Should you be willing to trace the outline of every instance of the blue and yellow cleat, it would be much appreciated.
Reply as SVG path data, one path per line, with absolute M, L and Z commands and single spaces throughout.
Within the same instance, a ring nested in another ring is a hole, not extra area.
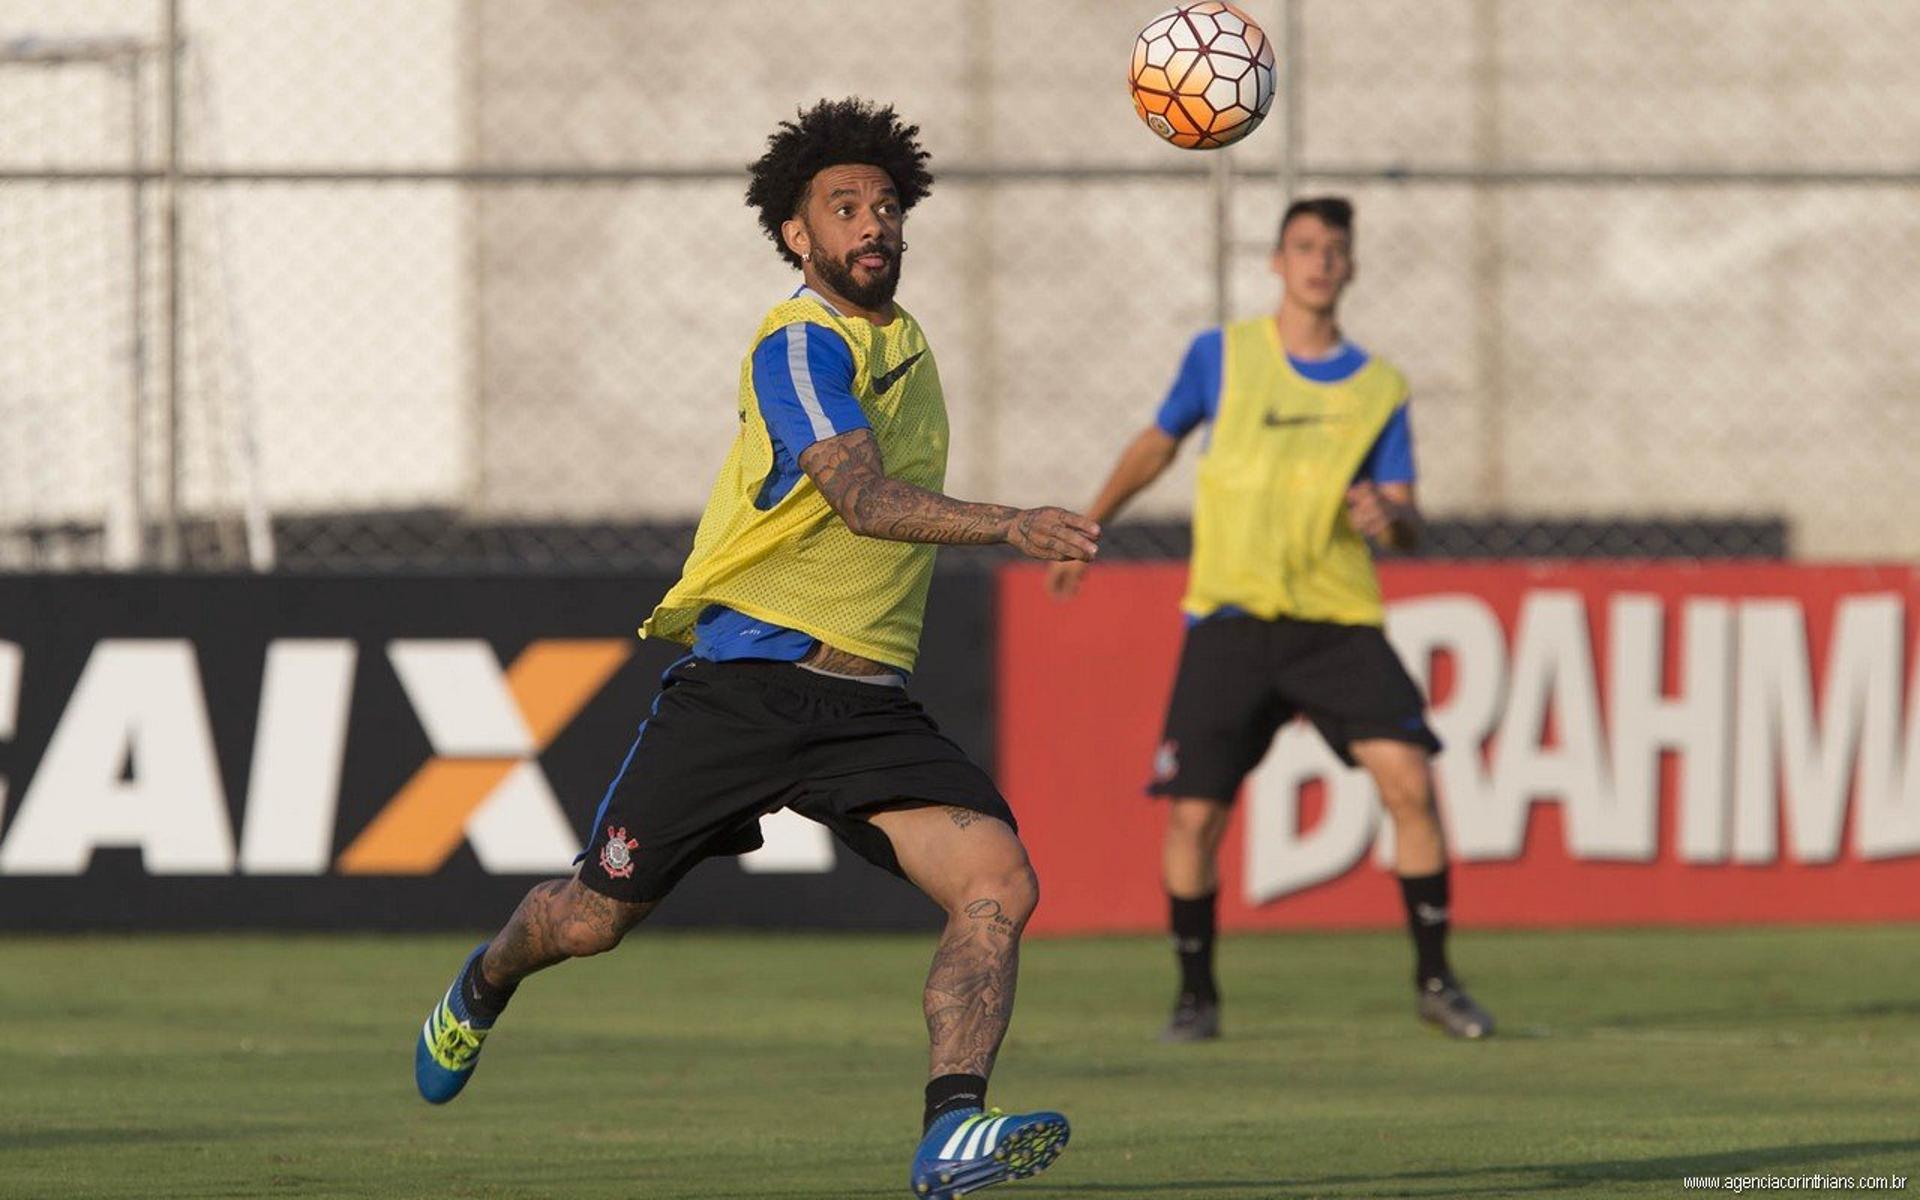
M 465 1085 L 475 1069 L 479 1052 L 493 1023 L 479 1023 L 471 1015 L 460 985 L 473 961 L 487 949 L 484 942 L 465 961 L 453 984 L 427 1018 L 416 1046 L 414 1070 L 416 1083 L 421 1095 L 430 1103 L 443 1104 L 455 1097 Z
M 929 1128 L 915 1155 L 909 1180 L 913 1194 L 923 1200 L 950 1200 L 1008 1181 L 1030 1177 L 1049 1167 L 1069 1141 L 1070 1129 L 1066 1117 L 1056 1111 L 1009 1115 L 997 1110 L 963 1109 L 944 1114 Z

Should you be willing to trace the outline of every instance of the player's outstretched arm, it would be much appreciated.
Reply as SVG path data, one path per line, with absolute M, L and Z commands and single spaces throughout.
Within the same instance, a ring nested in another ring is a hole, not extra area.
M 800 455 L 799 463 L 834 510 L 854 533 L 864 536 L 909 542 L 970 545 L 1009 544 L 1031 557 L 1049 560 L 1089 561 L 1096 555 L 1099 526 L 1087 518 L 1060 508 L 1017 509 L 1009 506 L 964 502 L 887 476 L 877 440 L 869 429 L 859 429 L 815 443 Z
M 1112 520 L 1132 498 L 1160 477 L 1171 464 L 1180 443 L 1156 424 L 1145 429 L 1124 449 L 1087 515 L 1103 523 Z
M 1150 485 L 1172 464 L 1180 441 L 1155 424 L 1142 431 L 1123 451 L 1089 511 L 1090 518 L 1102 523 L 1112 520 L 1133 497 Z M 1081 563 L 1066 562 L 1049 569 L 1046 590 L 1057 599 L 1066 599 L 1077 592 L 1086 569 Z

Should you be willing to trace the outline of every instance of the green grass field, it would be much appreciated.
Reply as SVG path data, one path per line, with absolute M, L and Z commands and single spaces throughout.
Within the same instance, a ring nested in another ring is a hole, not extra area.
M 412 1037 L 471 939 L 436 937 L 19 938 L 0 940 L 0 1197 L 445 1197 L 796 1198 L 903 1197 L 925 1063 L 918 988 L 931 941 L 907 937 L 637 935 L 612 956 L 560 968 L 523 988 L 466 1095 L 442 1110 L 416 1100 L 409 1075 Z M 1690 1174 L 1920 1174 L 1920 961 L 1914 929 L 1692 932 L 1478 934 L 1459 937 L 1457 959 L 1504 1029 L 1488 1044 L 1452 1044 L 1412 1020 L 1404 941 L 1395 935 L 1239 937 L 1224 944 L 1228 1037 L 1204 1047 L 1160 1047 L 1152 1039 L 1170 994 L 1169 957 L 1160 938 L 1029 943 L 1016 1022 L 992 1094 L 1003 1107 L 1062 1107 L 1075 1121 L 1074 1143 L 1048 1175 L 988 1195 L 1186 1200 L 1410 1196 L 1673 1196 Z

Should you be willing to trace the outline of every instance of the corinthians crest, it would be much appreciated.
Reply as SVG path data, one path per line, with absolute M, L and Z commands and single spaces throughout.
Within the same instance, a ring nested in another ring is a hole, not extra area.
M 1172 780 L 1178 773 L 1179 766 L 1178 751 L 1178 741 L 1168 738 L 1158 749 L 1154 759 L 1153 767 L 1155 781 L 1164 783 Z
M 608 826 L 608 841 L 603 846 L 599 859 L 601 867 L 611 878 L 630 878 L 634 872 L 631 852 L 639 846 L 638 838 L 629 838 L 625 828 Z

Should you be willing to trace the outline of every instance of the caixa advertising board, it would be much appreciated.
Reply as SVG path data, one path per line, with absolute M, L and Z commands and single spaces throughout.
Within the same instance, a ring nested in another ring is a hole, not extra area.
M 1514 926 L 1905 920 L 1920 917 L 1920 686 L 1913 669 L 1920 573 L 1903 567 L 1643 564 L 1386 565 L 1389 637 L 1432 698 L 1430 721 L 1448 747 L 1434 762 L 1439 803 L 1456 863 L 1454 910 L 1462 922 Z M 1158 879 L 1160 812 L 1145 796 L 1182 634 L 1183 565 L 1096 567 L 1080 597 L 1062 605 L 1046 598 L 1037 571 L 1010 567 L 999 581 L 1000 774 L 1046 886 L 1037 931 L 1149 930 L 1165 921 Z M 1288 725 L 1243 789 L 1222 857 L 1222 922 L 1236 928 L 1390 926 L 1403 919 L 1391 879 L 1391 829 L 1364 774 L 1343 769 L 1308 724 Z
M 481 928 L 499 923 L 534 879 L 569 874 L 593 812 L 649 710 L 659 675 L 680 650 L 638 640 L 632 631 L 670 581 L 662 578 L 291 578 L 39 577 L 0 579 L 0 928 Z M 661 923 L 923 928 L 936 914 L 913 890 L 838 848 L 822 827 L 782 812 L 763 819 L 764 849 L 697 869 L 654 918 Z M 938 582 L 916 692 L 956 741 L 990 763 L 989 582 L 959 575 Z

